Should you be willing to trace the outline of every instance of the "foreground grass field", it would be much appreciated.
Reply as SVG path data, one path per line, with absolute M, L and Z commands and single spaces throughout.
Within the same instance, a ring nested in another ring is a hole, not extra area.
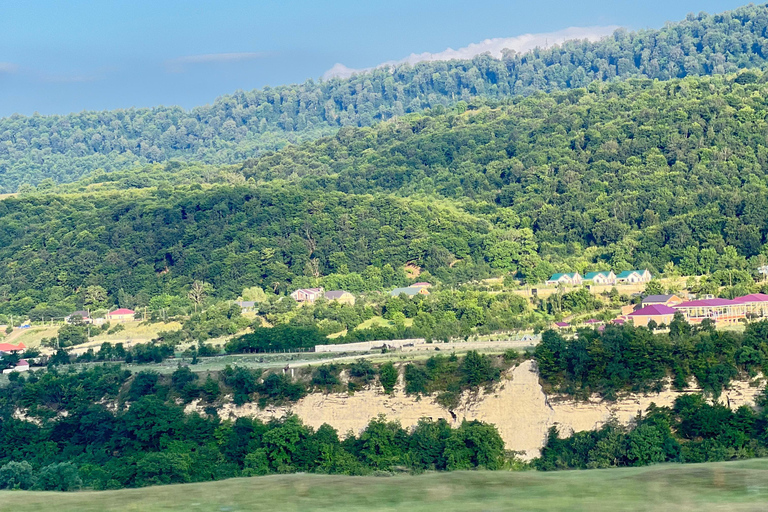
M 0 492 L 1 510 L 25 511 L 54 510 L 58 512 L 117 511 L 311 511 L 318 510 L 351 511 L 507 511 L 644 511 L 673 510 L 677 512 L 694 511 L 765 511 L 768 507 L 768 459 L 693 465 L 664 465 L 642 468 L 545 473 L 529 472 L 465 472 L 389 477 L 351 477 L 308 475 L 271 476 L 207 483 L 100 492 L 58 493 L 26 492 Z

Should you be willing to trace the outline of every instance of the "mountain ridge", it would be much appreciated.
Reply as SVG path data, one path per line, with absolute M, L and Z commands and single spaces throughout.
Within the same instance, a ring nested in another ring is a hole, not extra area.
M 630 33 L 622 30 L 598 42 L 571 41 L 547 50 L 537 49 L 525 54 L 507 53 L 501 61 L 485 55 L 466 61 L 443 61 L 376 70 L 344 80 L 334 80 L 243 91 L 221 97 L 209 105 L 186 111 L 177 107 L 90 112 L 60 116 L 16 116 L 0 119 L 0 192 L 13 192 L 48 179 L 61 183 L 73 181 L 97 168 L 110 171 L 147 163 L 178 160 L 227 165 L 291 144 L 330 134 L 345 126 L 368 126 L 387 119 L 479 97 L 498 98 L 586 86 L 593 81 L 612 81 L 632 77 L 667 79 L 687 76 L 733 72 L 741 68 L 762 67 L 768 62 L 768 5 L 744 7 L 718 15 L 689 15 L 686 20 L 657 29 Z

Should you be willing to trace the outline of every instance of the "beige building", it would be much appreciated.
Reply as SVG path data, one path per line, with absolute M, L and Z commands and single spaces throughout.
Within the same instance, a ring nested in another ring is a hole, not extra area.
M 328 300 L 351 306 L 354 306 L 355 302 L 355 296 L 351 293 L 346 291 L 340 290 L 333 290 L 325 293 L 324 297 Z
M 657 325 L 664 324 L 668 325 L 673 320 L 674 316 L 677 311 L 673 308 L 660 304 L 656 304 L 645 307 L 633 312 L 628 315 L 628 319 L 632 320 L 633 324 L 636 326 L 647 326 L 652 319 Z

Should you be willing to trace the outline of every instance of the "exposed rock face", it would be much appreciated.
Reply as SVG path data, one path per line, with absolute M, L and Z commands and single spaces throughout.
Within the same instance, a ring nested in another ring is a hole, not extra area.
M 313 393 L 289 407 L 268 407 L 263 410 L 251 403 L 238 407 L 228 403 L 220 412 L 222 417 L 250 416 L 265 420 L 280 418 L 292 413 L 300 417 L 306 424 L 316 428 L 327 422 L 342 434 L 351 431 L 357 433 L 366 427 L 371 419 L 381 414 L 398 421 L 405 427 L 414 426 L 420 418 L 444 419 L 453 425 L 459 425 L 463 419 L 475 419 L 496 425 L 508 449 L 524 453 L 523 458 L 529 459 L 538 456 L 545 441 L 547 430 L 553 425 L 558 425 L 563 433 L 593 429 L 602 425 L 612 417 L 623 423 L 629 422 L 652 403 L 661 406 L 670 406 L 681 393 L 669 390 L 646 395 L 635 395 L 613 402 L 605 402 L 597 398 L 584 403 L 557 397 L 547 397 L 542 390 L 533 362 L 528 361 L 507 372 L 501 382 L 491 393 L 465 394 L 459 407 L 452 411 L 445 409 L 428 396 L 420 399 L 404 394 L 402 379 L 392 397 L 372 388 L 351 395 Z M 761 388 L 751 386 L 746 382 L 735 382 L 721 397 L 720 401 L 734 409 L 745 404 L 752 405 Z M 199 407 L 193 402 L 187 410 L 195 410 Z M 698 392 L 693 388 L 682 393 Z

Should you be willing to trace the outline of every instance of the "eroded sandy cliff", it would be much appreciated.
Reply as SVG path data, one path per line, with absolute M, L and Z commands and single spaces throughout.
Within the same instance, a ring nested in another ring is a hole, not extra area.
M 252 403 L 237 407 L 229 403 L 220 412 L 222 417 L 250 416 L 265 420 L 282 417 L 291 413 L 298 415 L 305 423 L 316 428 L 327 422 L 342 434 L 351 431 L 356 433 L 365 428 L 371 419 L 381 414 L 398 421 L 405 427 L 414 426 L 420 418 L 445 419 L 455 426 L 465 419 L 476 419 L 496 425 L 508 449 L 523 452 L 526 459 L 538 456 L 549 427 L 557 424 L 563 432 L 589 430 L 600 426 L 613 417 L 625 424 L 653 403 L 662 406 L 671 405 L 681 393 L 671 390 L 645 395 L 634 395 L 611 403 L 595 399 L 585 403 L 546 396 L 541 387 L 533 363 L 527 361 L 508 371 L 491 393 L 465 394 L 459 407 L 450 412 L 428 397 L 419 399 L 405 394 L 401 381 L 392 397 L 374 389 L 357 392 L 353 395 L 312 393 L 289 407 L 268 407 L 262 410 Z M 745 382 L 734 382 L 719 400 L 735 408 L 745 404 L 752 405 L 760 389 Z M 193 402 L 187 410 L 193 410 L 200 406 Z M 683 393 L 699 391 L 693 388 Z

